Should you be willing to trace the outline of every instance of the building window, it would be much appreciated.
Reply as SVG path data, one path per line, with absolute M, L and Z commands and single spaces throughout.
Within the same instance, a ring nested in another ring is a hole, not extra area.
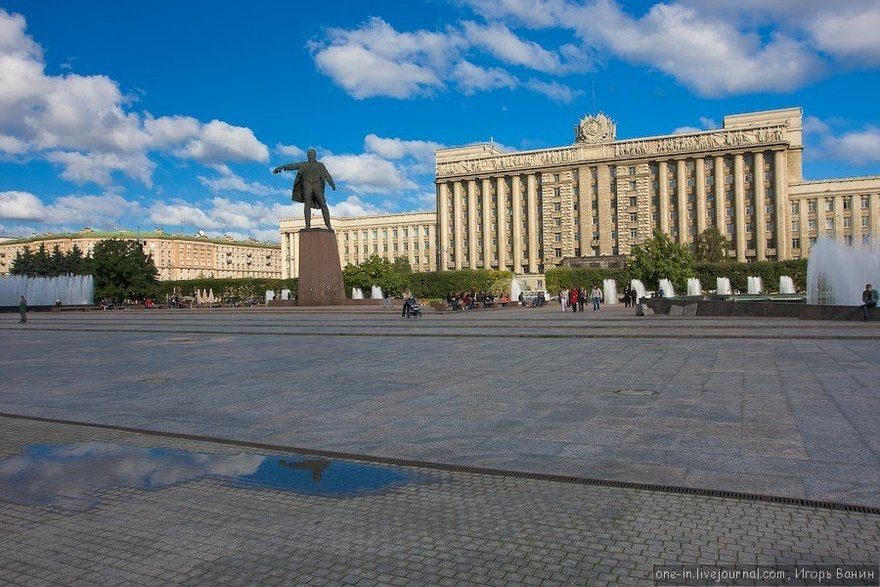
M 791 242 L 791 245 L 792 249 L 800 249 L 800 239 L 798 238 L 793 238 Z
M 866 210 L 869 206 L 870 199 L 868 195 L 862 195 L 860 198 L 861 204 L 861 208 Z
M 632 222 L 637 222 L 638 220 L 638 213 L 636 212 L 633 212 L 629 213 L 629 221 Z
M 636 228 L 631 228 L 629 231 L 630 239 L 634 239 L 638 238 L 638 229 Z
M 826 230 L 833 230 L 834 228 L 834 219 L 832 218 L 827 218 L 825 224 Z
M 558 212 L 561 211 L 561 203 L 557 203 L 559 202 L 555 203 L 554 204 L 554 211 Z
M 554 251 L 555 256 L 557 257 L 561 257 L 562 255 L 562 250 L 559 248 L 555 248 Z
M 636 171 L 636 167 L 632 166 L 628 168 L 629 175 L 635 175 Z
M 791 226 L 791 230 L 794 231 L 799 231 L 800 229 L 800 225 L 799 221 L 795 220 L 796 221 L 792 221 Z
M 833 200 L 829 199 L 825 199 L 825 212 L 829 212 L 834 210 L 834 204 Z
M 842 200 L 843 206 L 843 210 L 847 210 L 851 209 L 851 201 L 850 197 L 844 197 Z
M 815 219 L 812 219 L 808 220 L 808 229 L 811 230 L 816 230 L 817 228 L 817 222 Z
M 870 220 L 868 216 L 862 216 L 861 219 L 861 225 L 864 229 L 865 228 L 869 227 Z
M 629 181 L 629 190 L 634 191 L 637 189 L 636 182 L 634 181 Z
M 557 233 L 555 234 L 554 235 L 554 242 L 561 242 L 561 234 Z
M 852 219 L 849 217 L 845 217 L 843 220 L 843 224 L 844 228 L 851 228 L 852 226 Z
M 636 207 L 637 205 L 637 197 L 629 197 L 629 206 L 632 207 Z
M 791 214 L 795 215 L 800 213 L 799 212 L 799 204 L 795 202 L 791 204 Z
M 817 210 L 817 203 L 815 200 L 811 200 L 809 201 L 808 202 L 808 212 L 816 212 Z

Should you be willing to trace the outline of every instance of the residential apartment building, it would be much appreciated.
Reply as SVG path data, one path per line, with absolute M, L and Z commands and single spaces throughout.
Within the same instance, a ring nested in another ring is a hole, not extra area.
M 435 248 L 437 240 L 435 212 L 413 212 L 398 214 L 389 214 L 355 217 L 331 217 L 331 224 L 336 234 L 341 266 L 358 265 L 374 254 L 392 261 L 399 257 L 407 258 L 413 270 L 418 272 L 433 271 L 437 269 L 437 255 Z M 299 255 L 299 240 L 296 233 L 304 229 L 304 218 L 281 219 L 280 228 L 281 236 L 282 278 L 298 277 Z M 323 226 L 319 219 L 313 219 L 312 226 Z
M 230 278 L 258 277 L 267 278 L 281 278 L 281 253 L 280 246 L 253 240 L 239 241 L 230 237 L 216 238 L 199 235 L 192 236 L 168 234 L 158 228 L 152 232 L 140 234 L 130 231 L 101 232 L 85 228 L 76 233 L 62 234 L 49 234 L 0 242 L 0 275 L 8 274 L 16 255 L 27 246 L 33 251 L 37 251 L 42 244 L 50 254 L 56 245 L 64 254 L 76 246 L 87 255 L 91 254 L 95 244 L 100 241 L 109 239 L 140 240 L 145 252 L 152 257 L 159 272 L 159 280 L 183 280 L 203 277 Z

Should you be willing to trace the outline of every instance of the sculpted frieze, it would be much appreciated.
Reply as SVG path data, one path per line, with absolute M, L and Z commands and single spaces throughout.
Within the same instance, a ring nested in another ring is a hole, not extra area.
M 549 150 L 509 154 L 436 163 L 436 177 L 484 174 L 567 164 L 576 164 L 598 159 L 648 156 L 746 146 L 756 144 L 778 143 L 783 141 L 785 136 L 785 125 L 751 129 L 721 130 L 691 135 L 674 136 L 663 138 L 631 141 L 601 145 L 578 145 Z

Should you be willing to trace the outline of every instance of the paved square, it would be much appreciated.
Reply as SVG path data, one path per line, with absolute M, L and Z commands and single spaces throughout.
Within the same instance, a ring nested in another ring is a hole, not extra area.
M 880 328 L 871 323 L 821 323 L 784 319 L 637 318 L 621 307 L 605 307 L 601 313 L 564 314 L 555 308 L 426 315 L 422 320 L 403 320 L 393 311 L 290 310 L 111 312 L 33 314 L 26 328 L 8 320 L 0 325 L 3 354 L 0 412 L 285 447 L 432 463 L 793 498 L 880 508 L 878 366 Z M 206 478 L 152 492 L 134 488 L 107 489 L 93 510 L 73 515 L 48 506 L 8 505 L 2 509 L 3 550 L 16 553 L 7 581 L 30 585 L 72 568 L 67 584 L 164 581 L 235 585 L 275 576 L 280 584 L 450 584 L 647 582 L 653 563 L 877 563 L 880 528 L 875 514 L 758 501 L 427 469 L 440 482 L 358 499 L 332 499 L 263 490 L 256 494 Z M 4 455 L 18 455 L 25 445 L 106 440 L 128 444 L 189 446 L 194 441 L 3 417 Z M 81 552 L 74 566 L 44 559 L 72 544 Z M 256 451 L 253 447 L 201 442 L 207 452 Z M 319 513 L 337 524 L 304 524 L 300 517 Z M 138 546 L 160 542 L 154 560 Z M 200 568 L 177 548 L 205 559 Z

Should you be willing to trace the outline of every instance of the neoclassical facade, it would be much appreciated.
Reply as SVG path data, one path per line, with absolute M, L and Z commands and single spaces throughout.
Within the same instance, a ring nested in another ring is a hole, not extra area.
M 42 244 L 50 254 L 57 244 L 62 253 L 68 253 L 75 245 L 87 255 L 91 254 L 94 246 L 99 241 L 109 239 L 140 240 L 146 253 L 152 257 L 162 281 L 192 279 L 205 277 L 228 278 L 260 277 L 265 278 L 281 278 L 281 256 L 279 246 L 254 240 L 240 241 L 230 237 L 214 238 L 199 235 L 195 236 L 167 234 L 159 228 L 152 232 L 140 234 L 129 231 L 102 232 L 85 228 L 78 232 L 66 234 L 49 234 L 0 242 L 0 275 L 8 274 L 16 255 L 26 247 L 35 252 Z
M 740 261 L 781 260 L 806 257 L 817 237 L 828 234 L 858 247 L 880 228 L 880 176 L 812 181 L 802 179 L 803 145 L 802 110 L 794 108 L 726 116 L 721 129 L 617 141 L 615 124 L 604 114 L 585 117 L 575 128 L 575 143 L 566 147 L 520 152 L 503 152 L 491 143 L 439 150 L 436 155 L 437 228 L 437 265 L 438 269 L 495 268 L 511 270 L 520 275 L 537 275 L 569 258 L 625 255 L 659 229 L 678 242 L 693 246 L 697 234 L 714 226 L 730 239 L 730 258 Z
M 358 265 L 374 254 L 393 261 L 399 257 L 407 257 L 413 270 L 419 272 L 433 271 L 437 269 L 437 255 L 435 249 L 437 240 L 435 212 L 410 212 L 412 213 L 387 214 L 357 217 L 331 217 L 331 224 L 337 236 L 340 262 L 343 267 L 349 264 Z M 304 218 L 282 219 L 280 224 L 282 268 L 282 278 L 298 277 L 299 255 L 299 240 L 296 234 L 304 228 Z

